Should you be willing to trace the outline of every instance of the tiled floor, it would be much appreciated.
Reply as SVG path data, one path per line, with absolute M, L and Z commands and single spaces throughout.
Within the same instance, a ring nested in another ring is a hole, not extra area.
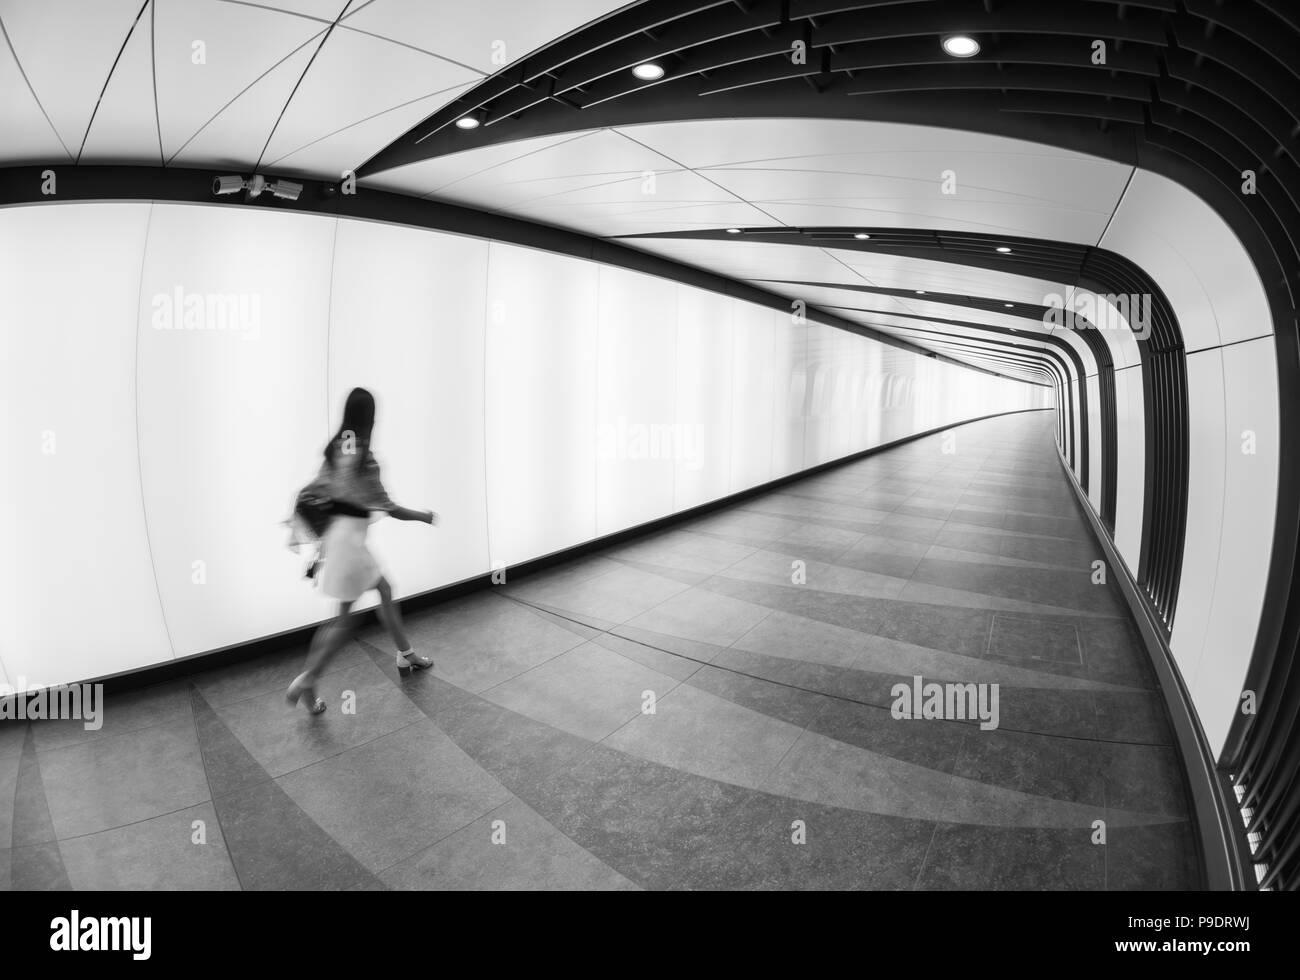
M 1196 887 L 1198 872 L 1180 770 L 1160 698 L 1119 594 L 1091 581 L 1091 562 L 1101 556 L 1065 482 L 1051 443 L 1051 415 L 1034 412 L 957 428 L 957 454 L 943 455 L 938 437 L 915 442 L 573 563 L 408 618 L 418 646 L 438 660 L 434 672 L 398 677 L 380 631 L 370 629 L 338 658 L 320 690 L 331 710 L 317 719 L 286 707 L 281 696 L 302 655 L 299 650 L 109 699 L 103 730 L 88 733 L 77 722 L 0 726 L 0 888 L 638 888 L 1111 889 Z M 913 678 L 1000 686 L 999 724 L 892 718 L 892 688 Z

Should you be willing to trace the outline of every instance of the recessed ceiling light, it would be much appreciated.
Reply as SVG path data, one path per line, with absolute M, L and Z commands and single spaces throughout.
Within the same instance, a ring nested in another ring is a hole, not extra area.
M 1012 248 L 1003 246 L 1001 247 L 997 247 L 996 252 L 1004 254 L 1008 254 L 1012 252 Z
M 656 81 L 663 78 L 665 74 L 665 70 L 658 64 L 651 62 L 647 62 L 635 66 L 632 70 L 633 74 L 639 79 L 645 81 Z
M 455 125 L 462 130 L 471 130 L 479 127 L 480 122 L 476 117 L 467 115 L 461 117 L 456 120 Z
M 728 234 L 741 234 L 741 229 L 732 227 L 734 228 L 728 228 L 727 231 Z
M 870 239 L 870 235 L 866 233 L 858 233 L 854 235 L 854 239 L 861 240 L 866 240 Z
M 1007 308 L 1013 308 L 1013 304 L 1011 303 L 1006 303 L 1003 305 Z
M 958 34 L 944 37 L 941 42 L 944 51 L 951 56 L 961 58 L 968 58 L 980 53 L 980 44 L 971 36 Z
M 917 290 L 915 295 L 926 295 L 926 291 L 922 290 Z

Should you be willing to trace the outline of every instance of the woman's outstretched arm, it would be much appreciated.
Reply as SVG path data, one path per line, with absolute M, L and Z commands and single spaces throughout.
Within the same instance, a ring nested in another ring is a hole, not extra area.
M 427 523 L 432 525 L 437 523 L 437 515 L 432 511 L 421 511 L 409 509 L 395 504 L 389 511 L 390 516 L 400 521 L 417 521 Z

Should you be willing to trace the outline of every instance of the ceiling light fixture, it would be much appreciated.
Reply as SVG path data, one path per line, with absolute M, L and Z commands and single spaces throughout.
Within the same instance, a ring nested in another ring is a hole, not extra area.
M 664 68 L 658 64 L 653 62 L 646 62 L 636 66 L 631 70 L 635 77 L 643 81 L 656 81 L 662 79 L 665 74 Z
M 727 231 L 728 234 L 741 234 L 741 229 L 732 227 L 734 228 L 728 228 Z
M 455 121 L 455 125 L 462 130 L 472 130 L 478 128 L 480 124 L 479 119 L 471 115 L 467 115 L 459 118 Z
M 950 56 L 960 58 L 969 58 L 979 53 L 980 45 L 974 38 L 968 35 L 957 34 L 944 37 L 941 42 L 943 50 Z
M 926 295 L 926 291 L 922 290 L 917 290 L 915 295 Z
M 1008 254 L 1012 252 L 1012 250 L 1010 247 L 1003 246 L 997 247 L 996 252 L 1004 254 Z
M 1007 308 L 1013 308 L 1013 304 L 1011 303 L 1006 303 L 1003 305 Z
M 870 239 L 870 235 L 866 233 L 858 233 L 854 235 L 854 239 L 861 240 L 866 240 Z

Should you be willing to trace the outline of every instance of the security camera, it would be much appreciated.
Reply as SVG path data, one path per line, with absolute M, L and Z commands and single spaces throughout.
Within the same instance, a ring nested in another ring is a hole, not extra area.
M 296 201 L 302 192 L 303 184 L 282 179 L 280 179 L 267 185 L 267 187 L 276 198 L 292 201 Z
M 214 195 L 224 195 L 237 193 L 245 189 L 246 183 L 242 177 L 236 176 L 219 176 L 214 179 L 213 184 L 213 191 Z
M 238 176 L 219 176 L 213 180 L 213 193 L 218 196 L 237 193 L 247 189 L 249 200 L 255 199 L 268 190 L 275 198 L 292 201 L 297 201 L 304 188 L 303 184 L 283 179 L 268 181 L 263 175 L 255 175 L 248 180 Z

